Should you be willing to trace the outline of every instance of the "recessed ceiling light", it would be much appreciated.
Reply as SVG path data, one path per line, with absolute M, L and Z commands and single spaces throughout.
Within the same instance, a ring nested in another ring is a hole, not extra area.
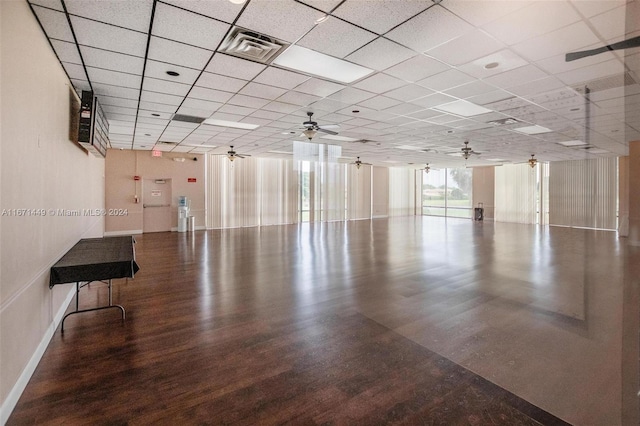
M 579 140 L 569 140 L 571 141 L 558 142 L 558 144 L 565 146 L 577 146 L 586 145 L 588 144 L 584 142 Z
M 581 109 L 579 108 L 572 108 L 569 110 L 573 112 L 574 111 L 578 111 Z
M 229 0 L 231 3 L 241 5 L 239 4 L 244 4 L 246 0 Z
M 592 148 L 587 152 L 595 154 L 605 154 L 610 152 L 608 151 L 603 149 L 597 148 Z
M 352 110 L 352 113 L 358 113 L 361 111 L 357 110 Z
M 174 71 L 166 71 L 166 74 L 173 77 L 176 77 L 180 75 L 178 72 Z
M 552 130 L 542 126 L 534 125 L 535 126 L 530 126 L 512 129 L 514 130 L 521 133 L 531 135 L 552 132 Z
M 497 62 L 490 62 L 483 67 L 486 69 L 493 69 L 498 67 L 499 65 L 499 63 Z
M 159 117 L 161 115 L 157 113 L 152 113 L 151 115 L 155 117 Z
M 146 132 L 145 136 L 151 136 L 151 134 L 147 133 Z
M 302 47 L 295 45 L 291 45 L 271 63 L 290 69 L 326 78 L 343 83 L 351 83 L 364 77 L 374 72 L 374 70 L 367 68 Z
M 255 124 L 246 123 L 229 121 L 224 120 L 212 119 L 211 118 L 203 121 L 204 124 L 212 125 L 217 126 L 234 128 L 251 130 L 255 129 L 259 127 L 259 125 Z
M 493 112 L 492 110 L 483 107 L 464 100 L 459 100 L 453 102 L 433 107 L 434 110 L 438 110 L 440 111 L 447 112 L 467 117 Z

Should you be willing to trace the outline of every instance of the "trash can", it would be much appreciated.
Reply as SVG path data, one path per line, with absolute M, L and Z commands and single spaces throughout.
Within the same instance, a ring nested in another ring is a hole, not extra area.
M 474 220 L 478 221 L 482 221 L 483 219 L 484 212 L 483 203 L 478 203 L 478 207 L 474 208 Z
M 195 217 L 193 216 L 188 216 L 187 221 L 187 228 L 189 232 L 191 232 L 195 231 Z

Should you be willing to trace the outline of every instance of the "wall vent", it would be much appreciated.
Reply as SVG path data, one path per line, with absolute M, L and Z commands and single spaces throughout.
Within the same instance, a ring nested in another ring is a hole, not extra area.
M 279 53 L 281 53 L 288 44 L 280 40 L 239 27 L 234 27 L 224 41 L 219 51 L 235 56 L 266 64 L 270 63 Z
M 172 119 L 174 121 L 178 121 L 185 122 L 201 124 L 205 119 L 206 118 L 193 116 L 179 114 L 175 114 Z
M 620 74 L 589 81 L 584 83 L 579 86 L 573 87 L 574 90 L 581 94 L 585 94 L 585 87 L 589 88 L 591 93 L 610 89 L 632 85 L 636 83 L 630 73 L 624 73 Z

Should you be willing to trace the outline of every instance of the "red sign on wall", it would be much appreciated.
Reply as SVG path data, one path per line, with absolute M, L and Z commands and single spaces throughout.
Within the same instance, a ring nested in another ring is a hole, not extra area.
M 188 182 L 190 183 L 194 183 L 198 181 L 197 180 L 196 178 L 188 178 Z

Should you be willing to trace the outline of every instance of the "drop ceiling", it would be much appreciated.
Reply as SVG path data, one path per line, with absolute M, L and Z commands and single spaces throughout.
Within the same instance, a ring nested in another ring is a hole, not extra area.
M 567 52 L 595 48 L 640 35 L 640 3 L 617 0 L 594 1 L 346 0 L 246 0 L 242 5 L 223 0 L 28 0 L 33 11 L 76 91 L 93 90 L 108 116 L 112 148 L 171 151 L 182 153 L 226 152 L 231 144 L 240 152 L 260 157 L 287 157 L 295 140 L 304 141 L 302 124 L 311 110 L 318 124 L 338 124 L 339 138 L 326 139 L 318 132 L 313 142 L 342 145 L 342 155 L 381 165 L 482 166 L 496 164 L 491 158 L 525 163 L 532 153 L 542 162 L 627 155 L 629 141 L 640 140 L 640 48 L 613 51 L 566 63 Z M 227 36 L 239 27 L 303 51 L 307 49 L 369 69 L 368 74 L 350 83 L 275 65 L 251 61 L 220 52 Z M 173 120 L 176 114 L 259 126 L 252 130 Z M 479 154 L 465 161 L 459 155 L 465 141 Z M 592 89 L 587 99 L 584 87 Z

